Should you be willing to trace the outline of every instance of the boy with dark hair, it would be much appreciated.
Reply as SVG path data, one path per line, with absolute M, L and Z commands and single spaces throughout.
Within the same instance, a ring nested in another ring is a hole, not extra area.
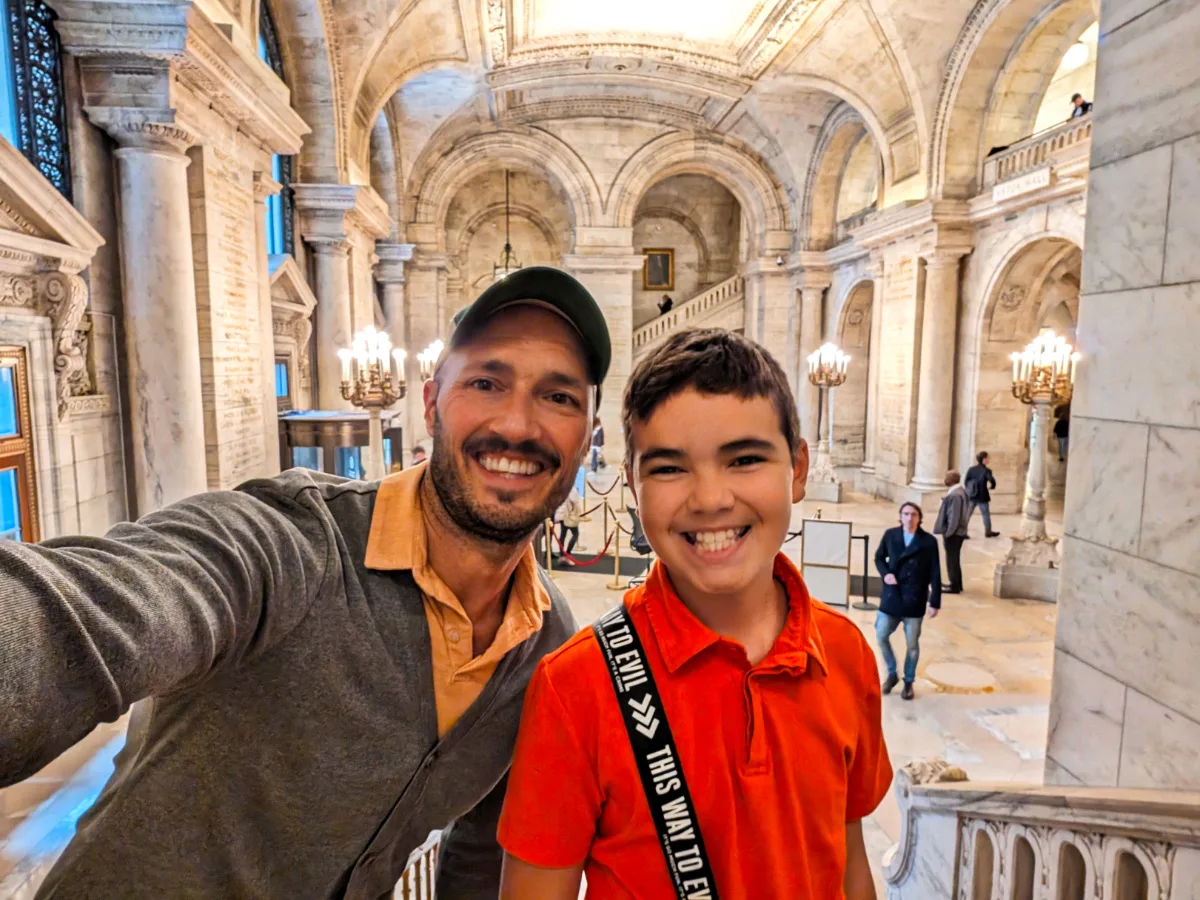
M 542 662 L 529 689 L 498 836 L 507 856 L 500 895 L 507 900 L 577 900 L 581 876 L 586 872 L 589 898 L 791 898 L 873 900 L 875 895 L 860 824 L 886 794 L 892 773 L 882 735 L 877 667 L 870 647 L 852 621 L 811 599 L 795 566 L 780 551 L 790 525 L 792 504 L 802 499 L 809 460 L 783 369 L 761 347 L 730 331 L 707 329 L 678 333 L 642 360 L 630 380 L 625 397 L 626 470 L 650 544 L 659 557 L 645 584 L 627 593 L 624 603 Z

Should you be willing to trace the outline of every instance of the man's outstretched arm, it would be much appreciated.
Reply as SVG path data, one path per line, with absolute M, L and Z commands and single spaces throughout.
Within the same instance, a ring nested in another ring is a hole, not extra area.
M 330 531 L 301 491 L 294 499 L 255 487 L 262 499 L 243 491 L 199 495 L 132 523 L 118 525 L 104 538 L 62 538 L 35 545 L 0 542 L 0 788 L 29 776 L 88 733 L 98 722 L 115 720 L 139 699 L 185 687 L 272 644 L 297 623 L 337 561 Z

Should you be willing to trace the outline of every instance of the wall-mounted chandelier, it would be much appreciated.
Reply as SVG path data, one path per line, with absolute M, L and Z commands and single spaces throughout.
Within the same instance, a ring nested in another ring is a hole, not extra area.
M 505 173 L 505 242 L 500 260 L 493 267 L 493 282 L 501 280 L 514 271 L 521 269 L 522 265 L 514 254 L 510 238 L 510 191 L 509 186 L 510 172 L 506 168 Z

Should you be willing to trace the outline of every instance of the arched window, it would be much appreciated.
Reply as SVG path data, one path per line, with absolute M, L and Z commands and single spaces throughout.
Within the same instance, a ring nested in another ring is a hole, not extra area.
M 269 255 L 294 254 L 294 203 L 292 187 L 292 156 L 274 155 L 272 162 L 272 177 L 283 186 L 280 193 L 269 197 L 266 204 L 266 221 L 267 251 Z M 260 0 L 258 52 L 260 57 L 280 79 L 286 82 L 278 35 L 265 0 Z
M 62 73 L 61 50 L 53 22 L 56 14 L 41 0 L 0 0 L 0 32 L 0 119 L 0 133 L 24 154 L 55 187 L 70 200 L 71 182 Z

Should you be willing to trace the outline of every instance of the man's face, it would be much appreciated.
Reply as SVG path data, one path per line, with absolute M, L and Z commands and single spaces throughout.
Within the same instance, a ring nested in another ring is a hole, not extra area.
M 790 526 L 792 504 L 802 498 L 808 463 L 807 447 L 803 445 L 793 461 L 775 407 L 766 397 L 746 400 L 730 395 L 703 395 L 690 388 L 661 404 L 646 422 L 634 424 L 629 474 L 647 539 L 667 567 L 676 586 L 706 595 L 735 595 L 769 572 Z
M 1073 100 L 1073 105 L 1077 108 L 1081 106 L 1084 102 L 1082 97 L 1075 97 Z
M 910 533 L 914 532 L 920 523 L 920 516 L 916 510 L 911 507 L 905 507 L 900 514 L 900 519 L 903 529 Z
M 457 525 L 469 533 L 497 543 L 515 543 L 527 537 L 566 499 L 589 443 L 593 390 L 589 383 L 582 341 L 570 325 L 555 313 L 532 306 L 517 306 L 496 313 L 472 339 L 448 352 L 435 380 L 425 384 L 425 420 L 435 442 L 429 469 L 438 496 Z

